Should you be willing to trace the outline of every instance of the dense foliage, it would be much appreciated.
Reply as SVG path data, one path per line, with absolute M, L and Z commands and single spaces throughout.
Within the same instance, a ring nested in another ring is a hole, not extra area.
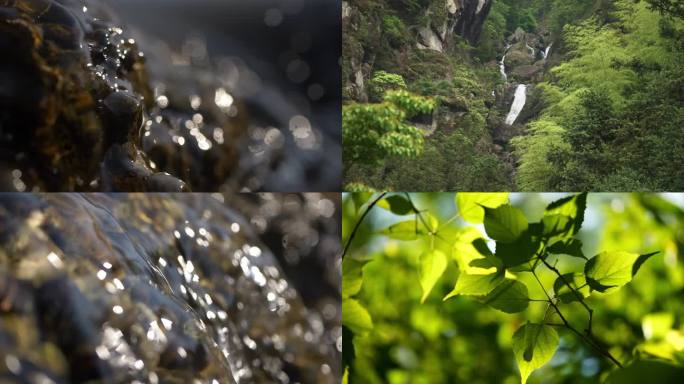
M 550 80 L 540 85 L 544 107 L 537 119 L 529 124 L 528 134 L 514 141 L 521 160 L 518 175 L 518 185 L 521 189 L 538 190 L 683 190 L 684 174 L 679 166 L 684 159 L 677 148 L 684 144 L 684 132 L 680 129 L 684 122 L 684 68 L 682 64 L 684 43 L 684 25 L 681 21 L 650 11 L 646 4 L 626 1 L 614 1 L 607 20 L 596 16 L 565 27 L 563 37 L 567 52 L 565 61 L 552 68 Z
M 597 383 L 675 382 L 684 371 L 684 308 L 681 298 L 684 280 L 681 234 L 684 229 L 684 195 L 669 198 L 653 195 L 572 195 L 561 197 L 546 195 L 520 195 L 472 193 L 446 194 L 381 194 L 359 193 L 346 196 L 344 203 L 343 236 L 346 242 L 343 264 L 343 356 L 347 383 L 516 383 Z
M 473 42 L 456 35 L 442 39 L 442 51 L 419 48 L 426 24 L 437 34 L 446 17 L 445 0 L 349 0 L 356 12 L 344 28 L 343 74 L 347 84 L 359 79 L 358 74 L 368 70 L 367 100 L 361 100 L 357 94 L 345 93 L 345 102 L 360 105 L 378 103 L 386 89 L 405 89 L 415 94 L 436 99 L 439 103 L 431 118 L 425 116 L 418 122 L 431 127 L 423 132 L 424 138 L 410 157 L 389 155 L 381 158 L 345 157 L 345 182 L 385 190 L 681 190 L 684 186 L 683 156 L 679 150 L 684 144 L 684 63 L 684 2 L 668 0 L 495 0 L 477 41 Z M 518 79 L 509 77 L 507 82 L 499 72 L 499 63 L 513 36 L 521 33 L 545 41 L 542 47 L 534 46 L 537 52 L 552 42 L 553 48 L 548 58 L 538 53 L 532 66 L 511 55 L 506 59 L 510 69 L 520 67 L 518 74 L 541 68 L 540 74 L 525 80 L 529 86 L 528 101 L 514 126 L 503 125 Z

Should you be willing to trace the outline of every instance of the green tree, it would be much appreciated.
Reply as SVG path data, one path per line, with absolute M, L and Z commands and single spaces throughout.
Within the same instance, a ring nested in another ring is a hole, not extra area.
M 383 102 L 375 104 L 356 104 L 344 105 L 342 114 L 343 130 L 344 160 L 345 164 L 350 166 L 356 162 L 376 164 L 388 156 L 414 157 L 420 154 L 423 148 L 423 134 L 421 130 L 407 121 L 415 116 L 432 113 L 435 107 L 435 101 L 430 98 L 421 97 L 404 90 L 393 90 L 385 93 Z

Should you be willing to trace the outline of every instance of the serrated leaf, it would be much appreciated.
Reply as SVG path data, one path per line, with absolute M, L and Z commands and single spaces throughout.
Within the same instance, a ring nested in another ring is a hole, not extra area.
M 393 195 L 380 200 L 377 205 L 383 208 L 388 210 L 397 215 L 405 215 L 410 214 L 414 212 L 412 205 L 409 200 L 402 196 L 397 195 Z
M 422 224 L 417 220 L 410 220 L 406 221 L 403 221 L 392 225 L 380 231 L 380 233 L 393 239 L 407 241 L 416 240 L 421 236 L 427 233 Z
M 582 251 L 582 242 L 577 239 L 568 239 L 570 240 L 556 242 L 547 248 L 548 252 L 554 254 L 563 254 L 581 258 L 586 259 L 586 257 Z
M 456 194 L 456 203 L 462 218 L 467 222 L 475 224 L 479 224 L 483 223 L 484 217 L 484 207 L 495 208 L 508 202 L 509 193 L 472 193 L 462 192 Z
M 512 345 L 513 350 L 520 372 L 522 384 L 525 384 L 530 374 L 536 369 L 540 368 L 552 359 L 558 346 L 559 340 L 557 332 L 550 326 L 539 324 L 527 323 L 517 330 L 513 336 Z
M 458 278 L 455 287 L 444 299 L 445 300 L 457 295 L 466 295 L 483 296 L 490 293 L 504 281 L 504 273 L 497 273 L 491 274 L 473 274 L 461 273 Z
M 584 219 L 584 214 L 586 207 L 586 203 L 587 193 L 582 193 L 577 195 L 568 196 L 551 203 L 547 207 L 545 211 L 545 215 L 551 215 L 556 214 L 566 216 L 572 218 L 572 223 L 569 229 L 569 233 L 572 235 L 576 234 L 580 229 Z
M 344 298 L 342 304 L 342 321 L 343 325 L 350 329 L 353 333 L 358 334 L 364 333 L 370 331 L 373 327 L 372 319 L 366 308 L 361 305 L 356 299 Z
M 562 239 L 568 236 L 571 236 L 571 232 L 574 221 L 571 217 L 555 213 L 553 214 L 548 214 L 543 217 L 541 222 L 543 227 L 542 236 L 548 239 L 557 238 Z
M 642 255 L 621 251 L 615 252 L 603 252 L 588 260 L 585 265 L 585 273 L 587 282 L 592 289 L 601 292 L 605 292 L 612 288 L 616 289 L 630 282 L 632 278 L 643 262 L 654 254 Z M 641 260 L 639 264 L 637 266 L 637 260 Z
M 421 303 L 423 303 L 426 299 L 436 283 L 445 271 L 447 266 L 447 257 L 441 250 L 433 250 L 422 253 L 420 257 L 420 281 L 422 292 Z
M 484 226 L 488 236 L 496 241 L 504 243 L 514 243 L 528 228 L 528 222 L 524 214 L 521 210 L 510 205 L 503 205 L 497 208 L 485 208 Z
M 590 295 L 590 288 L 587 284 L 585 277 L 583 273 L 568 273 L 562 275 L 570 285 L 580 296 L 583 299 Z M 574 292 L 567 286 L 562 278 L 558 276 L 553 285 L 555 296 L 559 298 L 563 303 L 568 303 L 580 300 Z
M 496 309 L 506 313 L 516 313 L 525 310 L 528 306 L 529 302 L 529 298 L 527 286 L 523 283 L 517 280 L 509 279 L 504 279 L 506 280 L 488 294 L 481 299 L 482 302 Z
M 345 298 L 355 295 L 360 291 L 363 280 L 363 275 L 362 268 L 368 262 L 355 259 L 350 257 L 343 258 L 342 289 L 342 297 Z

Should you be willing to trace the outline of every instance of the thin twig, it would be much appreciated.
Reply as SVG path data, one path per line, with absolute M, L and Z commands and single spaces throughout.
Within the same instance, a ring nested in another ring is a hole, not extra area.
M 552 299 L 546 290 L 543 284 L 539 278 L 534 270 L 531 271 L 533 275 L 540 286 L 549 300 L 549 304 L 553 307 L 555 311 L 558 315 L 566 328 L 570 330 L 582 339 L 586 343 L 590 346 L 597 350 L 600 354 L 604 356 L 610 360 L 619 367 L 622 368 L 622 364 L 610 354 L 610 352 L 601 347 L 595 340 L 588 335 L 584 334 L 580 332 L 569 323 L 558 307 L 556 303 L 554 303 Z
M 376 204 L 383 198 L 387 195 L 387 192 L 382 193 L 375 199 L 370 203 L 360 218 L 356 223 L 345 245 L 344 249 L 342 253 L 342 259 L 345 256 L 361 224 L 367 215 Z
M 540 258 L 540 259 L 545 266 L 554 272 L 573 293 L 581 304 L 587 311 L 589 315 L 588 326 L 586 330 L 587 334 L 591 335 L 593 315 L 593 310 L 585 303 L 584 298 L 574 287 L 572 287 L 565 277 L 560 272 L 556 267 L 549 264 L 544 257 Z

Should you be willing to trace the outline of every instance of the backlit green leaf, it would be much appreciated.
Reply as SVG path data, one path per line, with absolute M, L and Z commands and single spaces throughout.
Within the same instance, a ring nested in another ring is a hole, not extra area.
M 367 261 L 358 260 L 350 257 L 343 258 L 342 292 L 342 297 L 344 298 L 352 296 L 358 293 L 361 288 L 363 280 L 362 268 Z
M 584 299 L 590 295 L 590 288 L 587 283 L 584 274 L 580 273 L 568 273 L 563 275 L 564 280 L 560 277 L 557 278 L 554 283 L 554 290 L 555 294 L 562 302 L 567 303 L 577 301 L 581 298 Z M 566 280 L 570 286 L 570 287 L 566 284 Z M 572 291 L 575 290 L 577 294 Z M 580 297 L 577 296 L 579 293 Z
M 356 300 L 348 298 L 344 298 L 342 304 L 342 324 L 347 327 L 356 334 L 358 334 L 370 331 L 373 327 L 373 323 L 370 315 L 366 309 Z
M 413 213 L 413 208 L 411 203 L 405 197 L 397 195 L 394 195 L 387 197 L 378 202 L 378 206 L 388 210 L 397 215 L 405 215 Z
M 552 359 L 558 346 L 559 340 L 557 332 L 550 326 L 539 324 L 527 323 L 517 330 L 513 336 L 512 347 L 520 372 L 522 384 L 525 384 L 530 374 L 536 369 L 540 368 Z
M 508 202 L 509 193 L 471 193 L 464 192 L 456 194 L 456 203 L 462 219 L 470 223 L 479 224 L 483 223 L 484 217 L 484 207 L 495 208 Z
M 447 265 L 447 257 L 442 251 L 436 250 L 432 250 L 423 253 L 420 257 L 420 282 L 423 292 L 421 302 L 424 302 L 435 285 L 446 269 Z
M 428 232 L 425 229 L 423 224 L 417 220 L 412 220 L 404 221 L 394 224 L 386 228 L 381 231 L 382 234 L 394 239 L 408 241 L 417 239 Z
M 542 233 L 543 237 L 550 239 L 556 238 L 561 239 L 572 236 L 571 232 L 574 222 L 572 218 L 568 216 L 557 214 L 547 214 L 542 219 L 542 224 L 543 228 Z
M 481 274 L 483 275 L 461 273 L 459 276 L 454 289 L 443 299 L 446 300 L 452 297 L 460 294 L 465 295 L 483 296 L 490 293 L 504 281 L 504 277 L 503 273 L 497 273 L 491 274 Z
M 486 296 L 482 298 L 482 302 L 498 310 L 508 313 L 515 313 L 523 311 L 528 307 L 529 301 L 527 285 L 517 280 L 509 279 L 504 279 L 506 280 L 502 283 Z
M 532 259 L 539 249 L 540 243 L 531 237 L 528 232 L 525 232 L 512 243 L 501 242 L 497 242 L 496 249 L 496 256 L 502 261 L 505 268 L 511 268 L 525 263 Z
M 518 239 L 518 237 L 528 229 L 528 223 L 524 214 L 521 210 L 510 205 L 503 205 L 495 209 L 489 208 L 485 208 L 485 214 L 484 223 L 485 229 L 489 237 L 500 242 L 507 243 L 512 243 Z
M 573 235 L 577 233 L 580 229 L 584 219 L 584 214 L 586 207 L 586 203 L 587 193 L 581 193 L 581 194 L 569 196 L 558 200 L 548 205 L 545 212 L 545 216 L 556 214 L 566 216 L 572 219 L 572 223 L 569 228 L 569 232 Z
M 568 239 L 570 240 L 556 242 L 547 248 L 548 252 L 555 254 L 563 254 L 586 259 L 582 251 L 582 242 L 577 239 Z
M 603 252 L 587 261 L 585 265 L 585 273 L 589 286 L 593 289 L 601 292 L 605 292 L 612 288 L 618 288 L 630 282 L 632 278 L 643 262 L 654 254 L 642 255 L 620 251 L 615 252 Z

